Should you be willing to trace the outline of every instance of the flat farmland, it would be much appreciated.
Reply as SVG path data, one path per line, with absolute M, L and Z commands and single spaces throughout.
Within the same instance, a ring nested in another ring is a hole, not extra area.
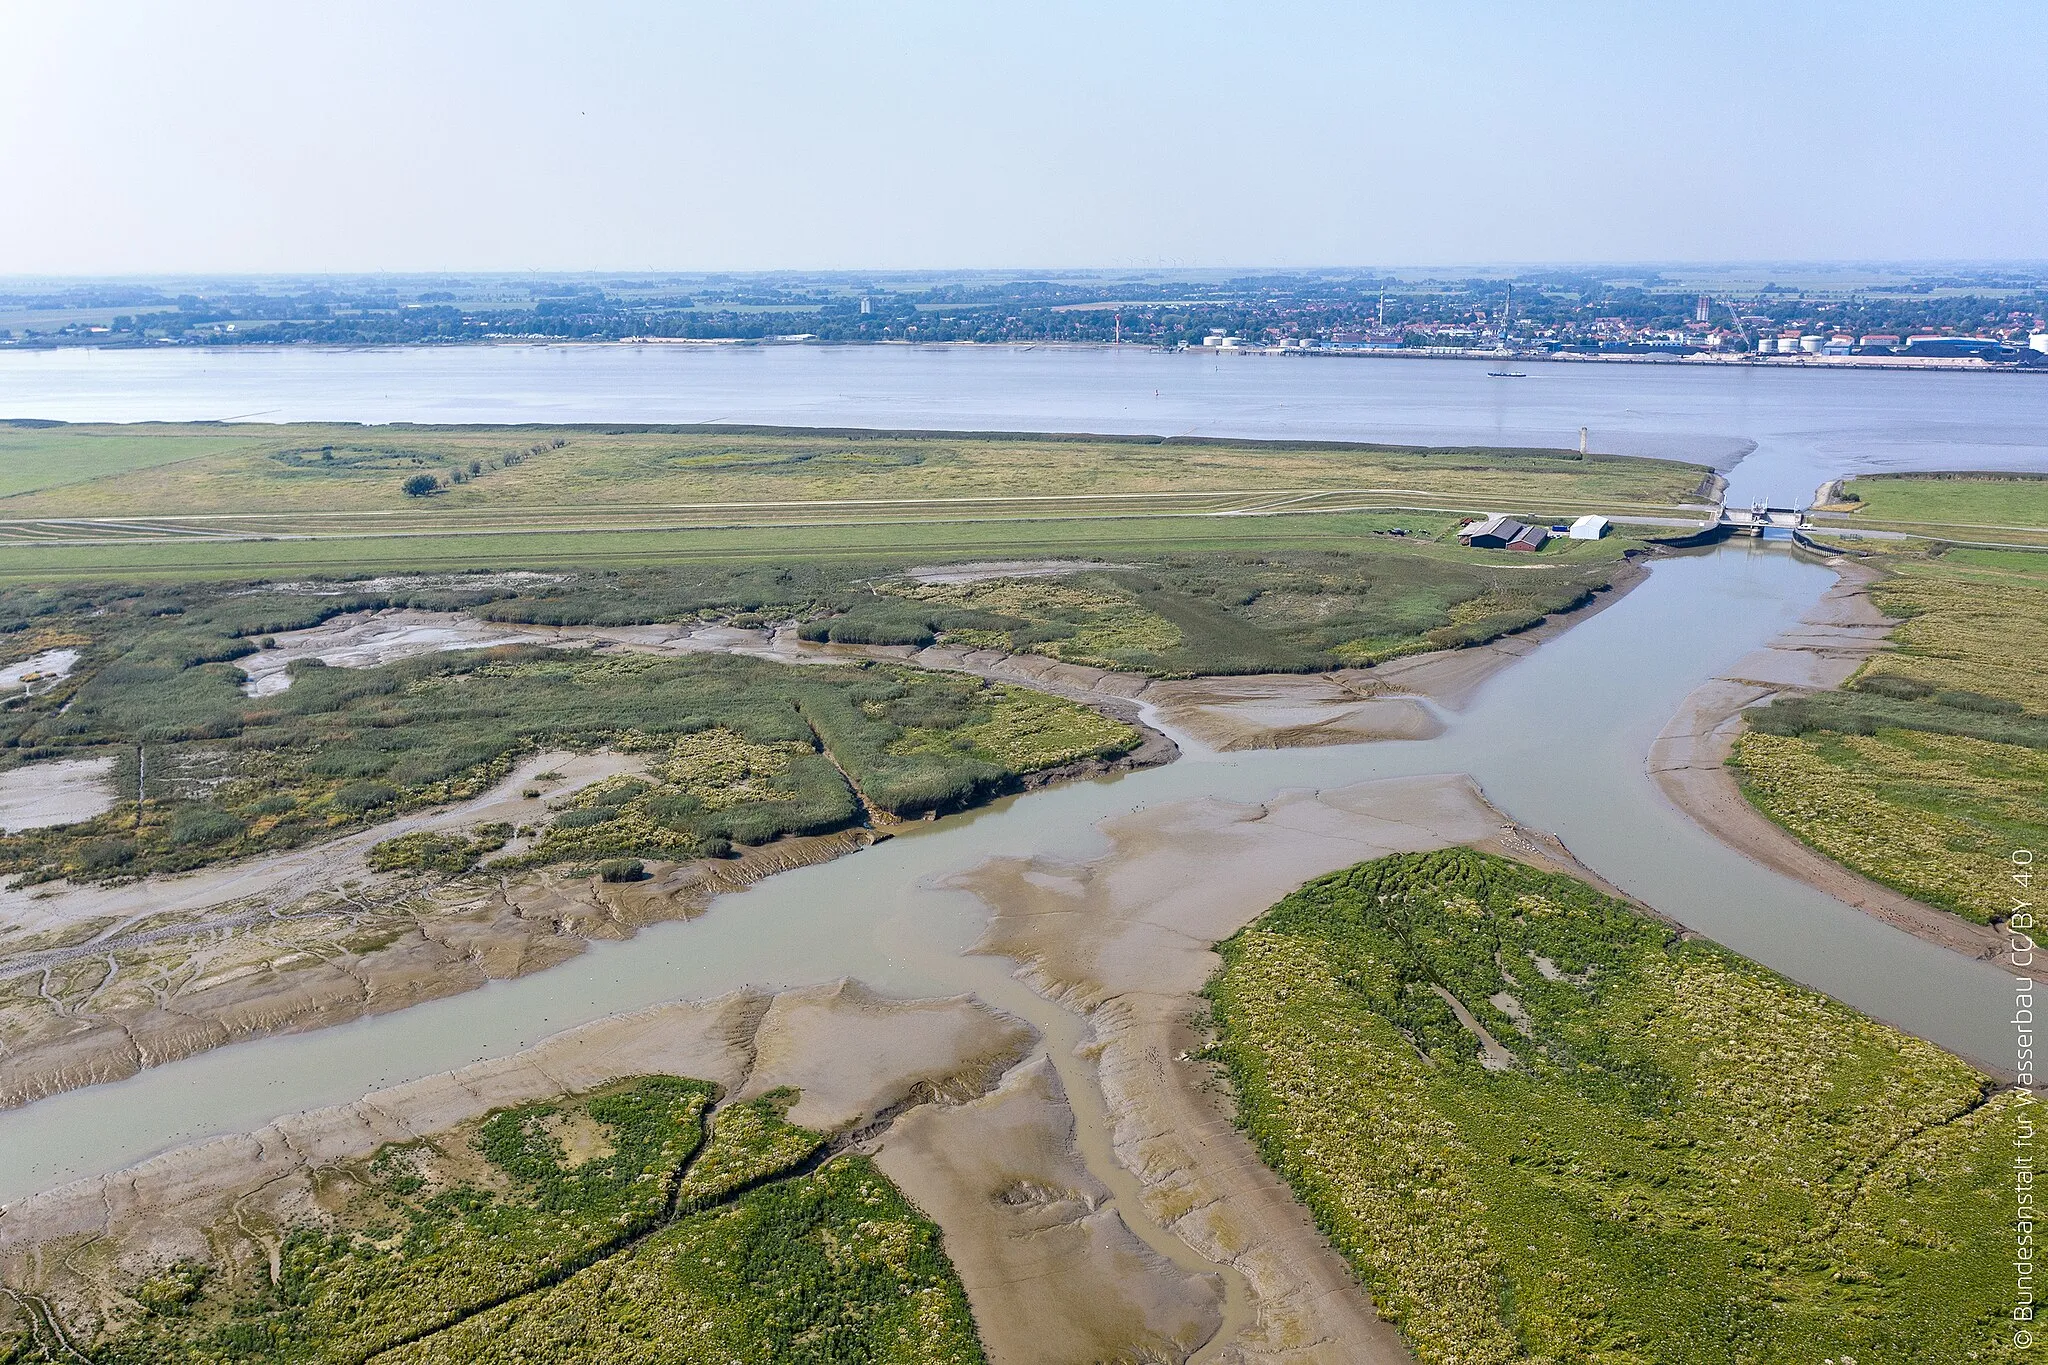
M 1397 529 L 1440 535 L 1460 516 L 1499 509 L 1548 518 L 1591 512 L 1683 517 L 1707 471 L 1687 464 L 1556 451 L 1435 449 L 1132 438 L 653 428 L 140 425 L 0 427 L 0 491 L 0 539 L 0 578 L 129 573 L 252 573 L 417 566 L 465 567 L 755 554 L 1005 552 L 1149 546 L 1157 549 L 1307 544 Z

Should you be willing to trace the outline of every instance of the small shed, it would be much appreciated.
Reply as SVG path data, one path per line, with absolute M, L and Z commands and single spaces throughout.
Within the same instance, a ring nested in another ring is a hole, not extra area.
M 1598 515 L 1586 515 L 1578 518 L 1570 525 L 1569 538 L 1575 540 L 1599 540 L 1609 531 L 1611 523 L 1608 518 Z
M 1550 534 L 1541 527 L 1531 526 L 1502 514 L 1495 514 L 1464 527 L 1459 533 L 1460 543 L 1469 547 L 1526 551 L 1540 550 Z

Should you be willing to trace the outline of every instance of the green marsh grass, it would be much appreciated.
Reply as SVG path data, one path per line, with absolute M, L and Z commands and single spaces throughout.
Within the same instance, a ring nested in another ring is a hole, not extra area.
M 1741 1361 L 1998 1361 L 2018 1358 L 2010 1349 L 2010 1152 L 2016 1098 L 1956 1059 L 1572 880 L 1466 849 L 1383 858 L 1310 883 L 1218 948 L 1224 964 L 1208 988 L 1221 1060 L 1234 1087 L 1240 1121 L 1268 1163 L 1285 1178 L 1426 1364 L 1591 1359 L 1652 1365 Z M 1454 996 L 1511 1060 L 1497 1070 L 1440 992 Z

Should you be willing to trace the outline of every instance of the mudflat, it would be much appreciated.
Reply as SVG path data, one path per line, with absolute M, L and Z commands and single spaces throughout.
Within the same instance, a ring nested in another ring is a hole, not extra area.
M 86 759 L 58 760 L 0 773 L 0 829 L 8 832 L 66 824 L 89 819 L 113 807 L 115 799 L 111 777 L 115 762 L 110 756 Z
M 1108 852 L 1078 863 L 1039 858 L 997 858 L 950 880 L 987 904 L 991 923 L 976 951 L 1008 957 L 1035 992 L 1082 1017 L 1086 1036 L 1080 1055 L 1106 1104 L 1116 1158 L 1140 1182 L 1146 1211 L 1202 1255 L 1242 1276 L 1250 1301 L 1221 1331 L 1212 1360 L 1309 1362 L 1407 1361 L 1410 1353 L 1286 1188 L 1236 1128 L 1211 1066 L 1201 1060 L 1201 989 L 1220 963 L 1212 948 L 1306 879 L 1391 852 L 1474 843 L 1555 868 L 1572 866 L 1568 855 L 1508 824 L 1467 778 L 1448 776 L 1400 779 L 1284 796 L 1256 806 L 1204 799 L 1155 807 L 1104 823 Z

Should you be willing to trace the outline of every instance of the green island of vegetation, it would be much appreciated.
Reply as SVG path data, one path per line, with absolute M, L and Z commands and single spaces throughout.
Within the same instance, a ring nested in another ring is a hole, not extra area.
M 1748 727 L 1731 759 L 1746 797 L 1763 814 L 1827 856 L 1895 890 L 1979 923 L 1997 923 L 2012 913 L 2012 852 L 2048 846 L 2048 681 L 2033 654 L 2015 642 L 2039 638 L 2048 627 L 2048 557 L 2034 552 L 1952 549 L 1937 555 L 1896 556 L 1871 594 L 1877 606 L 1903 622 L 1890 636 L 1895 649 L 1875 656 L 1843 690 L 1778 700 L 1748 713 Z
M 1729 1361 L 1996 1361 L 2010 1359 L 2011 1143 L 2019 1092 L 2000 1091 L 1965 1063 L 1566 878 L 1468 849 L 1383 858 L 1310 883 L 1219 947 L 1224 965 L 1208 987 L 1219 1058 L 1233 1083 L 1240 1122 L 1427 1365 L 1556 1360 L 1722 1365 Z
M 513 646 L 432 653 L 360 670 L 294 660 L 284 692 L 248 697 L 232 660 L 259 651 L 258 637 L 391 599 L 338 593 L 232 592 L 194 597 L 119 590 L 102 593 L 9 593 L 0 605 L 25 650 L 67 639 L 86 657 L 73 676 L 0 712 L 0 740 L 13 763 L 101 753 L 117 758 L 116 789 L 135 794 L 139 751 L 148 800 L 125 800 L 90 820 L 0 836 L 0 870 L 31 879 L 87 879 L 184 869 L 242 854 L 288 848 L 419 808 L 471 797 L 505 776 L 518 756 L 546 748 L 609 749 L 640 759 L 643 769 L 578 791 L 509 863 L 521 865 L 643 857 L 677 859 L 722 855 L 733 845 L 841 828 L 874 811 L 893 818 L 976 803 L 1034 773 L 1080 759 L 1116 757 L 1138 745 L 1138 731 L 1073 702 L 968 676 L 883 664 L 801 666 L 712 653 L 669 657 Z M 388 867 L 465 865 L 507 843 L 502 826 L 462 837 L 392 841 L 376 858 Z
M 225 1365 L 321 1361 L 416 1365 L 432 1362 L 817 1362 L 976 1364 L 984 1359 L 961 1283 L 941 1248 L 939 1233 L 863 1155 L 833 1151 L 822 1136 L 785 1120 L 793 1091 L 714 1107 L 717 1089 L 704 1081 L 648 1075 L 575 1097 L 500 1110 L 446 1133 L 380 1149 L 368 1158 L 313 1170 L 313 1213 L 290 1226 L 254 1230 L 239 1216 L 208 1230 L 211 1258 L 178 1260 L 104 1295 L 98 1321 L 62 1324 L 63 1336 L 102 1365 Z M 45 1359 L 44 1323 L 18 1318 L 13 1341 L 0 1341 L 0 1363 Z

